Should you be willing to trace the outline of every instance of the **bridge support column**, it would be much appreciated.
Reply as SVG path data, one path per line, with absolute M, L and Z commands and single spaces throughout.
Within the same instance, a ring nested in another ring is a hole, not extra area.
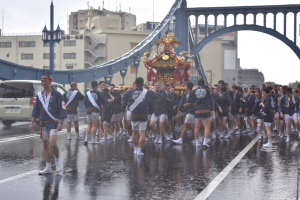
M 273 25 L 275 31 L 276 29 L 276 17 L 277 13 L 273 13 L 274 17 L 274 21 L 273 19 L 274 23 L 274 27 Z
M 257 25 L 257 13 L 253 14 L 254 16 L 254 25 Z
M 244 25 L 246 25 L 247 18 L 247 14 L 244 14 Z
M 214 15 L 215 19 L 214 26 L 214 30 L 216 33 L 217 29 L 217 21 L 218 15 Z
M 266 27 L 266 17 L 267 13 L 263 13 L 264 17 L 264 21 L 263 26 Z
M 195 22 L 196 23 L 195 30 L 195 45 L 199 44 L 198 43 L 199 33 L 199 25 L 198 20 L 199 16 L 198 15 L 194 17 L 196 18 Z
M 205 15 L 205 37 L 209 36 L 208 35 L 208 15 Z
M 284 13 L 284 36 L 286 36 L 286 19 L 287 13 Z
M 294 42 L 296 45 L 297 35 L 297 12 L 295 12 L 294 15 Z
M 181 7 L 177 10 L 176 14 L 175 33 L 175 38 L 176 36 L 179 40 L 180 41 L 184 43 L 177 48 L 176 49 L 176 53 L 178 54 L 182 51 L 187 51 L 188 49 L 188 38 L 189 22 L 188 18 L 189 19 L 186 15 L 186 12 L 187 4 L 186 0 L 183 0 L 181 4 Z
M 224 28 L 228 27 L 227 26 L 227 15 L 224 15 Z

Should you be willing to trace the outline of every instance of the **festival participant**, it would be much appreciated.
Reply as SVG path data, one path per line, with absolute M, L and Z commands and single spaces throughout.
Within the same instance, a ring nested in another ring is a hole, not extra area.
M 228 114 L 230 105 L 230 98 L 228 93 L 227 92 L 227 88 L 224 86 L 223 85 L 220 89 L 220 91 L 221 95 L 216 99 L 216 101 L 221 108 L 221 111 L 218 111 L 218 115 L 221 121 L 221 125 L 220 127 L 221 132 L 219 136 L 220 139 L 227 139 L 230 137 L 229 130 L 229 129 L 227 125 Z
M 232 114 L 233 118 L 233 121 L 236 126 L 237 124 L 238 130 L 235 134 L 237 135 L 241 134 L 241 129 L 240 112 L 240 99 L 242 96 L 238 91 L 238 86 L 232 86 L 233 97 L 232 101 L 232 105 L 230 110 Z M 234 130 L 233 128 L 230 132 L 230 134 L 234 134 Z
M 160 82 L 156 82 L 158 83 L 155 83 L 155 93 L 159 94 L 160 96 L 160 98 L 153 101 L 153 106 L 154 112 L 151 117 L 150 123 L 150 127 L 152 131 L 156 134 L 156 138 L 154 142 L 159 144 L 163 143 L 163 139 L 167 112 L 167 104 L 169 103 L 168 98 L 167 92 L 161 89 L 162 85 Z M 156 123 L 159 122 L 159 128 L 157 128 Z
M 248 87 L 245 85 L 241 86 L 243 87 L 238 86 L 238 92 L 240 95 L 241 96 L 240 101 L 240 110 L 239 108 L 240 117 L 241 129 L 244 130 L 240 133 L 246 134 L 244 133 L 249 133 L 248 129 L 247 131 L 247 127 L 246 123 L 245 118 L 247 107 L 246 101 L 247 101 L 249 95 L 248 91 Z
M 263 101 L 259 104 L 260 106 L 260 113 L 261 113 L 264 120 L 264 124 L 266 129 L 268 138 L 268 142 L 263 145 L 263 147 L 272 147 L 272 123 L 274 119 L 274 112 L 273 110 L 274 106 L 274 102 L 273 98 L 270 94 L 270 89 L 269 87 L 265 87 L 263 90 L 263 97 L 264 95 Z
M 257 88 L 256 91 L 255 96 L 256 94 L 256 101 L 254 106 L 251 112 L 252 113 L 252 117 L 253 119 L 257 119 L 257 131 L 259 140 L 261 140 L 263 138 L 262 131 L 264 128 L 264 123 L 261 112 L 260 111 L 260 104 L 262 101 L 262 96 L 259 88 Z
M 169 88 L 167 84 L 165 83 L 163 83 L 161 87 L 161 89 L 165 91 L 167 95 L 167 97 L 168 103 L 166 104 L 167 108 L 167 111 L 165 123 L 165 128 L 164 135 L 165 139 L 169 141 L 170 139 L 171 141 L 171 138 L 168 132 L 169 130 L 169 119 L 168 115 L 171 110 L 172 110 L 173 106 L 175 106 L 174 103 L 173 95 L 172 94 L 169 90 Z
M 253 119 L 252 115 L 252 111 L 253 109 L 257 98 L 255 94 L 256 90 L 254 85 L 253 84 L 250 88 L 249 95 L 246 102 L 246 99 L 245 101 L 247 106 L 247 110 L 246 113 L 247 119 L 251 129 L 251 134 L 254 135 L 255 131 L 255 126 L 256 122 L 255 124 L 256 118 L 254 117 Z
M 97 133 L 96 134 L 97 137 L 99 135 L 100 140 L 103 140 L 104 138 L 104 131 L 102 117 L 103 108 L 101 106 L 99 114 L 99 128 Z M 103 80 L 102 82 L 104 82 L 104 83 L 102 83 L 99 85 L 101 93 L 102 92 L 104 92 L 105 88 L 105 83 Z
M 168 128 L 168 134 L 171 140 L 172 138 L 173 140 L 173 136 L 175 127 L 175 115 L 176 117 L 179 101 L 179 96 L 175 93 L 176 91 L 175 87 L 171 87 L 170 90 L 171 95 L 172 93 L 173 103 L 170 110 L 169 109 L 168 116 L 169 125 Z
M 213 86 L 211 86 L 210 90 L 212 98 L 215 103 L 215 105 L 211 114 L 212 114 L 211 118 L 212 124 L 211 130 L 212 134 L 211 132 L 211 137 L 212 139 L 216 139 L 217 135 L 217 111 L 219 108 L 219 106 L 217 102 L 216 101 L 219 96 L 219 94 L 217 92 L 217 87 Z
M 275 112 L 274 119 L 274 129 L 273 129 L 275 133 L 276 136 L 278 134 L 279 124 L 279 116 L 278 109 L 279 105 L 278 100 L 280 97 L 278 90 L 278 86 L 276 85 L 274 85 L 273 88 L 273 94 L 275 102 L 274 109 L 274 114 Z
M 295 105 L 296 101 L 294 96 L 292 94 L 292 88 L 288 87 L 286 91 L 286 95 L 284 96 L 280 99 L 279 112 L 281 117 L 284 118 L 285 122 L 286 130 L 287 137 L 286 142 L 288 142 L 290 141 L 291 127 L 291 122 L 293 118 L 293 115 L 295 111 Z
M 44 90 L 38 93 L 38 97 L 35 104 L 33 109 L 32 114 L 33 119 L 29 129 L 33 132 L 34 130 L 34 123 L 38 117 L 41 127 L 40 133 L 41 135 L 41 139 L 43 143 L 43 153 L 46 164 L 46 168 L 38 173 L 41 175 L 52 173 L 51 158 L 53 153 L 55 157 L 56 168 L 56 172 L 59 172 L 63 170 L 63 167 L 59 155 L 59 149 L 56 142 L 57 140 L 57 133 L 62 130 L 62 125 L 65 117 L 67 119 L 67 113 L 62 107 L 62 103 L 63 99 L 62 95 L 51 87 L 52 77 L 48 74 L 46 74 L 41 77 L 41 83 Z
M 186 91 L 182 97 L 179 104 L 179 107 L 185 107 L 186 112 L 186 116 L 181 133 L 180 138 L 176 140 L 173 140 L 174 143 L 179 144 L 183 144 L 183 140 L 188 129 L 192 130 L 193 133 L 195 129 L 195 112 L 193 108 L 193 106 L 188 104 L 188 100 L 193 88 L 193 83 L 191 82 L 187 82 L 186 85 Z
M 74 122 L 76 134 L 76 139 L 83 139 L 83 137 L 80 133 L 79 135 L 79 126 L 77 109 L 80 101 L 84 100 L 84 96 L 79 90 L 76 82 L 73 82 L 70 84 L 71 88 L 63 95 L 63 99 L 66 104 L 67 118 L 67 126 L 68 140 L 71 140 L 71 130 L 72 122 Z
M 91 131 L 92 131 L 92 138 L 91 143 L 94 144 L 100 143 L 95 138 L 98 127 L 99 119 L 99 114 L 101 106 L 104 105 L 105 108 L 108 104 L 108 102 L 104 97 L 103 93 L 98 90 L 98 82 L 96 81 L 92 81 L 91 84 L 92 90 L 87 92 L 86 96 L 85 97 L 84 103 L 87 109 L 87 118 L 88 126 L 86 131 L 86 135 L 84 143 L 86 146 L 88 143 L 88 138 Z
M 103 108 L 102 113 L 102 117 L 104 133 L 104 141 L 112 139 L 115 140 L 115 136 L 116 136 L 113 131 L 111 126 L 111 122 L 113 113 L 113 104 L 114 98 L 112 94 L 110 93 L 111 87 L 109 86 L 105 88 L 103 93 L 106 100 L 109 102 L 106 107 Z
M 299 133 L 299 119 L 298 121 L 299 116 L 298 111 L 299 107 L 295 105 L 295 111 L 293 117 L 293 132 L 297 132 L 298 135 Z M 293 95 L 296 102 L 298 101 L 299 95 L 299 90 L 297 89 L 293 89 Z
M 111 88 L 110 93 L 113 97 L 114 101 L 112 103 L 112 110 L 111 125 L 111 129 L 115 136 L 116 137 L 118 137 L 120 131 L 119 130 L 119 121 L 121 109 L 122 98 L 120 93 L 118 92 L 119 90 L 118 88 L 116 89 L 114 84 L 111 84 L 110 87 Z
M 210 116 L 211 118 L 211 111 L 213 110 L 214 104 L 213 100 L 210 94 L 209 90 L 205 85 L 204 79 L 200 78 L 198 82 L 199 87 L 191 92 L 188 103 L 194 107 L 195 111 L 195 116 L 196 120 L 195 127 L 195 131 L 196 147 L 200 147 L 201 146 L 200 139 L 200 133 L 201 123 L 203 123 L 204 127 L 204 139 L 203 144 L 204 146 L 209 148 L 210 147 L 209 142 L 209 138 L 208 138 L 210 133 L 211 123 Z
M 133 132 L 132 139 L 134 146 L 134 153 L 138 156 L 143 156 L 144 154 L 142 151 L 145 141 L 145 137 L 148 118 L 149 106 L 151 101 L 159 100 L 160 96 L 156 93 L 150 90 L 143 89 L 144 82 L 143 78 L 140 77 L 135 80 L 136 87 L 135 89 L 128 91 L 128 93 L 124 98 L 124 103 L 129 106 L 129 110 L 131 111 L 131 120 L 132 128 Z M 140 138 L 138 142 L 138 139 L 138 132 L 139 130 Z

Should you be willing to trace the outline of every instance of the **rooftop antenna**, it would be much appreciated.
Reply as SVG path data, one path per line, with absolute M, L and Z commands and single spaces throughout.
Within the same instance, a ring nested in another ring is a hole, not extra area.
M 129 7 L 129 14 L 131 11 L 131 7 Z
M 102 2 L 102 11 L 104 8 L 104 0 Z
M 3 35 L 4 31 L 3 32 L 4 28 L 4 11 L 3 9 L 2 20 L 2 26 L 1 35 Z
M 121 4 L 119 4 L 120 10 L 121 12 Z
M 67 25 L 69 29 L 69 25 L 68 14 L 68 6 L 67 9 Z
M 116 12 L 118 12 L 117 4 L 117 0 L 116 1 Z
M 154 0 L 153 1 L 153 23 L 154 21 Z
M 89 2 L 87 2 L 88 9 L 89 11 Z

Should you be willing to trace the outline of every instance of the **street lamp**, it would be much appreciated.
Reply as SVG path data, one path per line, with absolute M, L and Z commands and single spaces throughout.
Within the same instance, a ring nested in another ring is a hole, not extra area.
M 127 73 L 127 68 L 125 68 L 121 70 L 120 73 L 122 77 L 123 80 L 122 85 L 124 85 L 124 79 Z
M 134 63 L 134 65 L 136 69 L 136 79 L 138 75 L 138 69 L 140 61 L 141 60 L 135 60 Z
M 111 75 L 104 77 L 105 83 L 111 84 L 112 79 L 112 75 Z
M 54 44 L 55 42 L 59 43 L 61 41 L 62 35 L 62 29 L 61 31 L 59 24 L 56 30 L 54 31 L 53 25 L 54 17 L 54 9 L 53 2 L 51 2 L 50 9 L 50 31 L 47 29 L 46 24 L 42 32 L 42 39 L 46 45 L 46 43 L 49 43 L 50 49 L 49 55 L 50 65 L 50 74 L 53 78 L 54 76 Z

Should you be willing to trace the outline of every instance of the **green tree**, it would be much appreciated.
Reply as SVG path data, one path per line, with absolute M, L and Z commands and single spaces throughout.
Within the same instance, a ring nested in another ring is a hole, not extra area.
M 289 87 L 293 88 L 297 88 L 298 86 L 299 83 L 300 85 L 300 82 L 296 81 L 295 82 L 291 82 L 289 83 Z

